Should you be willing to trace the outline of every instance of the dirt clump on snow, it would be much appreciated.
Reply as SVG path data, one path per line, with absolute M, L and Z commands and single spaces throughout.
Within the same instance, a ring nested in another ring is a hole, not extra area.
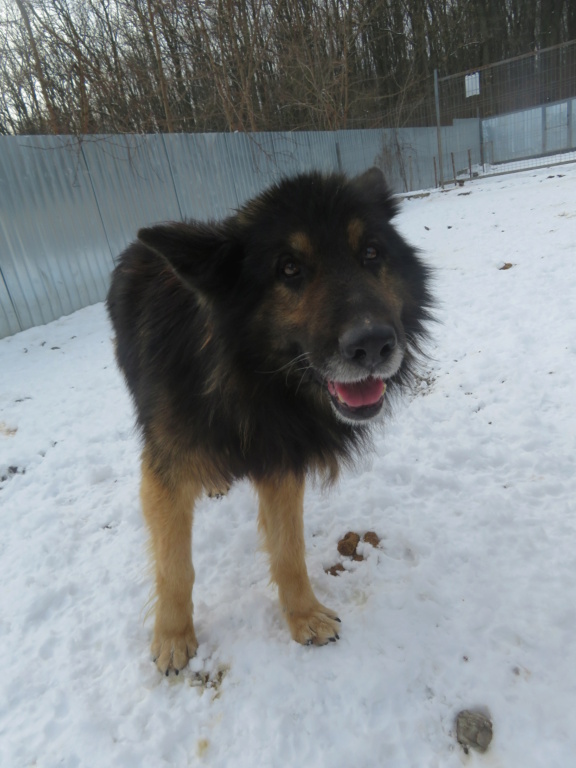
M 349 531 L 337 544 L 338 551 L 341 556 L 350 558 L 355 561 L 364 561 L 364 556 L 356 551 L 361 539 L 359 534 L 353 531 Z M 380 539 L 375 532 L 371 531 L 365 533 L 362 540 L 375 548 L 379 547 Z M 326 573 L 335 576 L 346 569 L 340 562 L 326 569 Z
M 371 545 L 376 549 L 380 543 L 380 539 L 376 533 L 372 531 L 366 532 L 363 538 L 363 541 Z
M 357 533 L 350 531 L 338 542 L 337 548 L 339 553 L 344 556 L 354 556 L 356 553 L 356 549 L 361 537 Z

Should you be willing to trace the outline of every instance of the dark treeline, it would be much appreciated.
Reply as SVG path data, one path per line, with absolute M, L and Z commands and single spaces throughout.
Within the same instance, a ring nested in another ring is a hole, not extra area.
M 399 122 L 411 120 L 407 105 L 422 103 L 430 94 L 430 77 L 436 67 L 443 76 L 478 67 L 576 38 L 576 1 L 561 0 L 0 0 L 0 133 L 25 134 L 226 131 L 332 129 L 373 124 L 374 117 L 393 110 Z

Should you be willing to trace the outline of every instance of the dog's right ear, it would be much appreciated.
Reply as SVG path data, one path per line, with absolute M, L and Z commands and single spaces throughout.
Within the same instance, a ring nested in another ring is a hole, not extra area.
M 139 230 L 137 236 L 139 241 L 164 258 L 170 265 L 178 277 L 191 288 L 206 294 L 216 294 L 233 288 L 240 274 L 243 250 L 240 242 L 226 226 L 217 224 L 212 225 L 198 223 L 171 222 Z
M 378 205 L 380 209 L 388 221 L 392 219 L 398 212 L 398 206 L 392 195 L 390 190 L 386 183 L 385 178 L 381 170 L 376 167 L 372 167 L 352 180 L 352 183 Z

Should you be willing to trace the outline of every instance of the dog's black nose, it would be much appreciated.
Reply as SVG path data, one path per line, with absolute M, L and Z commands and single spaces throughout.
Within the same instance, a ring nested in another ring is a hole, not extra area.
M 358 327 L 344 331 L 339 340 L 340 349 L 343 357 L 366 368 L 371 369 L 386 361 L 396 346 L 397 342 L 396 334 L 393 328 L 387 325 L 376 325 L 368 328 L 364 327 Z

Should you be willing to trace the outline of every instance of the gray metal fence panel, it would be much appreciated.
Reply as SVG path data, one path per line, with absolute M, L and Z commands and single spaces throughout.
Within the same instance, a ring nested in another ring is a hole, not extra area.
M 238 205 L 241 205 L 249 199 L 260 192 L 277 178 L 277 171 L 274 160 L 273 136 L 269 133 L 235 133 L 225 135 L 230 171 L 231 181 L 236 192 Z
M 542 111 L 540 107 L 518 113 L 514 113 L 491 118 L 483 121 L 483 139 L 485 150 L 485 161 L 491 163 L 498 163 L 536 156 L 541 151 L 542 143 Z
M 162 221 L 180 219 L 181 214 L 162 136 L 158 135 L 87 136 L 82 143 L 82 150 L 91 179 L 100 214 L 106 233 L 109 249 L 114 259 L 134 238 L 138 229 L 143 226 Z
M 0 206 L 2 221 L 2 241 L 0 245 L 0 268 L 21 329 L 48 322 L 62 315 L 102 299 L 106 289 L 111 258 L 106 252 L 106 241 L 84 160 L 76 142 L 57 137 L 27 137 L 17 136 L 0 142 Z
M 177 196 L 183 217 L 199 220 L 217 219 L 228 215 L 239 205 L 235 187 L 229 173 L 228 152 L 225 136 L 221 134 L 166 134 L 163 138 Z
M 356 174 L 361 173 L 367 168 L 381 164 L 382 160 L 383 142 L 383 131 L 379 130 L 362 130 L 356 138 L 361 144 L 362 153 L 359 165 L 355 171 Z M 349 131 L 348 134 L 356 133 L 356 131 Z
M 377 147 L 375 147 L 376 155 L 373 164 L 380 168 L 384 173 L 389 187 L 395 192 L 404 192 L 410 189 L 407 179 L 414 176 L 413 159 L 414 151 L 411 146 L 411 137 L 407 129 L 383 129 Z
M 3 277 L 0 270 L 0 339 L 22 330 L 13 304 Z M 5 241 L 0 230 L 0 248 L 3 248 Z
M 438 154 L 437 137 L 436 131 L 423 127 L 403 128 L 396 131 L 386 131 L 387 138 L 383 154 L 383 169 L 390 167 L 390 183 L 393 183 L 395 169 L 397 183 L 396 190 L 403 192 L 434 187 L 437 182 L 434 170 L 434 157 Z
M 316 169 L 325 173 L 336 172 L 341 170 L 338 159 L 337 141 L 332 133 L 324 132 L 308 132 L 302 135 L 306 137 L 309 149 L 309 162 L 303 170 L 307 170 Z
M 304 132 L 264 133 L 249 134 L 242 133 L 226 134 L 168 134 L 163 137 L 182 214 L 186 217 L 201 220 L 226 216 L 271 183 L 283 177 L 315 168 L 328 171 L 336 170 L 337 166 L 333 140 L 327 140 L 324 135 Z
M 396 131 L 388 129 L 347 130 L 337 131 L 336 135 L 338 144 L 340 165 L 343 172 L 352 176 L 360 174 L 372 166 L 380 167 L 384 172 L 389 186 L 396 192 L 405 191 L 405 188 L 397 156 L 398 146 L 395 139 L 396 134 L 401 136 L 403 128 Z
M 482 155 L 480 139 L 480 121 L 475 118 L 454 120 L 453 126 L 444 126 L 441 130 L 441 135 L 443 150 L 443 178 L 451 180 L 469 174 L 471 167 L 478 165 L 481 161 Z M 434 145 L 433 155 L 436 159 L 438 174 L 440 169 L 438 158 L 437 134 L 431 132 L 429 137 L 431 150 Z
M 576 131 L 574 125 L 574 109 L 576 101 L 572 99 L 557 103 L 497 116 L 482 120 L 482 136 L 484 147 L 485 163 L 502 163 L 541 157 L 576 149 Z
M 567 148 L 568 102 L 556 104 L 544 107 L 543 127 L 544 131 L 543 140 L 543 153 L 550 153 L 562 151 Z
M 273 140 L 274 154 L 276 162 L 276 174 L 277 178 L 290 176 L 310 170 L 316 167 L 310 149 L 309 132 L 281 132 L 273 134 Z
M 414 170 L 413 166 L 416 156 L 415 151 L 411 146 L 413 138 L 413 129 L 409 128 L 383 129 L 376 145 L 372 144 L 374 156 L 372 163 L 383 170 L 386 176 L 388 184 L 394 193 L 404 192 L 414 188 L 410 182 L 410 178 L 414 176 Z
M 341 130 L 335 132 L 336 141 L 338 142 L 341 168 L 343 172 L 352 176 L 356 175 L 361 170 L 371 166 L 374 162 L 366 161 L 363 143 L 363 136 L 366 132 L 361 130 L 357 131 Z

